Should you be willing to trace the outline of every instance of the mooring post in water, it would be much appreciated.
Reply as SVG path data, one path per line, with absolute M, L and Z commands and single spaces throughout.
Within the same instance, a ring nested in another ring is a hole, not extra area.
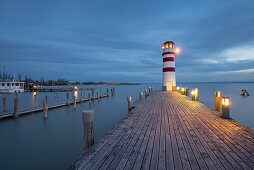
M 145 89 L 145 97 L 147 97 L 147 89 Z
M 109 90 L 110 89 L 106 88 L 106 92 L 107 98 L 109 95 Z
M 139 94 L 141 100 L 143 97 L 143 92 L 141 92 Z
M 89 92 L 88 96 L 89 100 L 89 104 L 91 104 L 91 94 Z
M 221 99 L 222 95 L 222 92 L 220 91 L 216 91 L 215 100 L 215 110 L 219 112 L 221 112 L 222 102 L 222 97 Z
M 81 89 L 80 101 L 81 102 L 82 102 L 83 92 Z
M 99 92 L 97 90 L 97 100 L 101 100 L 99 98 Z
M 131 96 L 129 96 L 127 97 L 128 107 L 128 111 L 131 111 Z
M 14 110 L 13 117 L 18 117 L 18 99 L 16 96 L 14 99 Z
M 94 117 L 94 110 L 84 110 L 82 113 L 82 118 L 84 130 L 84 151 L 85 151 L 91 146 L 94 144 L 94 131 L 93 127 Z
M 45 101 L 43 101 L 43 109 L 44 115 L 44 119 L 47 119 L 48 116 L 47 115 L 48 111 L 47 106 Z
M 48 96 L 46 94 L 45 98 L 46 106 L 48 109 Z
M 76 97 L 74 97 L 74 104 L 73 107 L 75 111 L 76 109 Z
M 69 92 L 66 93 L 67 105 L 70 105 L 69 100 Z
M 57 104 L 59 104 L 59 93 L 57 91 Z
M 7 111 L 6 104 L 6 97 L 3 97 L 3 112 L 6 112 Z
M 230 118 L 229 115 L 229 108 L 230 102 L 229 97 L 222 97 L 222 117 L 224 118 L 228 118 L 226 119 Z
M 197 87 L 195 90 L 195 101 L 198 101 L 198 95 L 199 97 L 198 89 Z
M 95 97 L 95 90 L 93 88 L 92 93 L 92 98 L 94 101 Z

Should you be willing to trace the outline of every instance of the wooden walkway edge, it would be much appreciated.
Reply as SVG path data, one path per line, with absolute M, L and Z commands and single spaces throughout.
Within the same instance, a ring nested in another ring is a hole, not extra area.
M 254 130 L 249 128 L 234 120 L 221 118 L 220 113 L 215 111 L 196 101 L 192 101 L 189 97 L 180 94 L 176 92 L 156 92 L 151 94 L 146 98 L 138 101 L 134 104 L 135 108 L 122 120 L 79 158 L 67 169 L 153 169 L 233 169 L 254 169 Z

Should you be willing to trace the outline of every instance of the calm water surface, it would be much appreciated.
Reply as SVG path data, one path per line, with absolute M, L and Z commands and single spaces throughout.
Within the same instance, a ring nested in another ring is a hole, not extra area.
M 47 120 L 43 120 L 43 113 L 41 112 L 20 117 L 16 119 L 0 120 L 0 169 L 64 169 L 82 154 L 83 146 L 83 139 L 82 110 L 89 109 L 95 110 L 95 121 L 94 123 L 95 137 L 96 142 L 102 136 L 127 114 L 127 96 L 132 96 L 132 101 L 138 100 L 138 93 L 149 86 L 153 86 L 155 90 L 161 90 L 161 84 L 145 84 L 143 85 L 109 86 L 92 86 L 97 89 L 102 88 L 105 94 L 105 88 L 116 87 L 115 96 L 104 98 L 99 101 L 95 100 L 91 104 L 85 103 L 77 104 L 77 108 L 75 112 L 73 106 L 57 108 L 49 111 Z M 229 96 L 231 101 L 230 112 L 231 117 L 249 127 L 254 128 L 254 113 L 253 109 L 254 99 L 252 95 L 254 95 L 254 83 L 197 83 L 188 84 L 178 84 L 178 85 L 191 88 L 199 88 L 199 101 L 214 109 L 215 97 L 215 91 L 219 90 L 223 91 L 223 96 Z M 40 93 L 37 100 L 34 99 L 31 93 L 24 93 L 19 95 L 19 110 L 25 110 L 40 107 L 45 95 L 49 95 L 49 104 L 56 104 L 56 98 L 53 93 Z M 6 95 L 0 94 L 0 114 L 2 114 L 2 96 L 7 97 L 8 105 L 8 111 L 12 111 L 13 104 L 11 102 L 15 95 Z M 251 96 L 247 97 L 240 97 L 241 89 L 247 89 Z M 60 93 L 60 103 L 66 102 L 66 93 Z

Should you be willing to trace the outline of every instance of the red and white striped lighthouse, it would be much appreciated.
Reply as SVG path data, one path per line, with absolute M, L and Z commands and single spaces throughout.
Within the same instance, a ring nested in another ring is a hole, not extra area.
M 175 68 L 175 56 L 178 52 L 178 49 L 175 49 L 175 43 L 171 41 L 166 41 L 163 45 L 162 47 L 163 51 L 162 55 L 163 57 L 163 72 L 162 89 L 164 91 L 175 91 L 176 89 L 176 85 Z

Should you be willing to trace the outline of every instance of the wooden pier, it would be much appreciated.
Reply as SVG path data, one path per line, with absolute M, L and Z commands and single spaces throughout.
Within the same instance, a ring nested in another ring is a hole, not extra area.
M 144 99 L 139 100 L 133 104 L 135 108 L 121 121 L 95 144 L 91 147 L 76 161 L 68 169 L 152 169 L 226 169 L 254 169 L 254 131 L 251 129 L 231 119 L 222 119 L 220 113 L 215 111 L 196 101 L 192 101 L 189 97 L 182 95 L 177 92 L 154 92 Z

